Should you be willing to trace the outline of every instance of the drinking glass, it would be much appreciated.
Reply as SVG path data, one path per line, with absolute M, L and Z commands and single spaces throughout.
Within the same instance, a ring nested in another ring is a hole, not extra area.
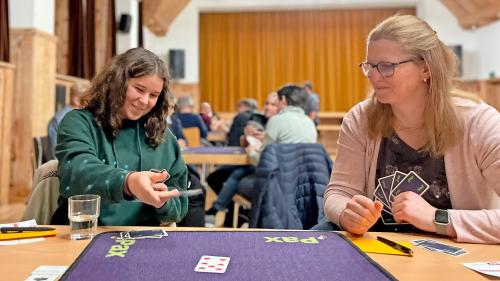
M 68 216 L 70 223 L 70 236 L 72 240 L 88 239 L 94 237 L 97 231 L 97 221 L 100 211 L 100 196 L 91 194 L 84 195 L 76 195 L 68 198 Z

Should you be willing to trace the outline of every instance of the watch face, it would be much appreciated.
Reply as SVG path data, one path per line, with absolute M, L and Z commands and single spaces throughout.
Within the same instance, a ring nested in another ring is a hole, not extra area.
M 435 213 L 435 221 L 439 223 L 446 224 L 450 223 L 449 222 L 448 212 L 447 210 L 443 210 L 437 209 Z

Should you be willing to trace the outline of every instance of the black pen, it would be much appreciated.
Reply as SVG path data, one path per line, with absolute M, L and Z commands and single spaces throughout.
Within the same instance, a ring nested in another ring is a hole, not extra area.
M 377 236 L 377 240 L 378 240 L 387 245 L 393 248 L 411 256 L 413 255 L 413 251 L 409 248 L 395 242 L 390 240 L 383 237 Z
M 46 231 L 50 231 L 55 230 L 55 228 L 49 227 L 0 227 L 0 232 L 2 233 L 21 232 L 31 232 Z

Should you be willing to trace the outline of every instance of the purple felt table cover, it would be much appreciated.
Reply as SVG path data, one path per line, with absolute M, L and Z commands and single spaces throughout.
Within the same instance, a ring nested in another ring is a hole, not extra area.
M 184 154 L 185 153 L 206 154 L 244 154 L 245 152 L 244 148 L 240 147 L 217 147 L 213 146 L 215 147 L 190 147 L 183 149 Z
M 117 256 L 106 257 L 110 249 L 120 241 L 116 239 L 118 232 L 110 232 L 98 234 L 66 272 L 61 280 L 229 280 L 394 280 L 393 276 L 388 273 L 371 259 L 356 248 L 342 236 L 333 232 L 298 231 L 234 232 L 225 232 L 171 231 L 168 236 L 160 239 L 140 239 L 128 248 L 123 257 Z M 194 269 L 202 255 L 231 257 L 227 270 L 224 274 L 195 272 Z M 300 238 L 310 242 L 314 240 L 318 243 L 301 243 Z

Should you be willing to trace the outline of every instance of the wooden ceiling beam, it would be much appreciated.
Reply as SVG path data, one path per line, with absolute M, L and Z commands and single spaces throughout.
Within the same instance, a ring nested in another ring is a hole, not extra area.
M 441 0 L 444 6 L 448 8 L 454 15 L 457 19 L 460 25 L 465 29 L 472 29 L 480 27 L 488 24 L 499 19 L 500 19 L 500 1 L 498 0 L 490 1 L 492 0 Z
M 169 26 L 181 11 L 189 4 L 190 0 L 142 0 L 143 6 L 143 22 L 146 27 L 153 33 L 158 36 L 165 36 L 168 30 Z

